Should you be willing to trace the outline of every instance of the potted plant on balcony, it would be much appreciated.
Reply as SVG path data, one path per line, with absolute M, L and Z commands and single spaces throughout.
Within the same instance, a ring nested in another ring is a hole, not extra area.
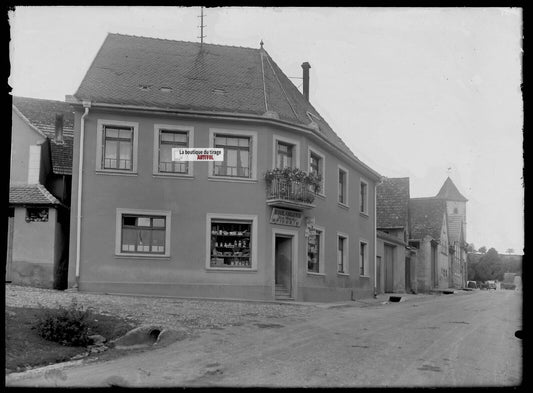
M 314 194 L 320 191 L 321 181 L 321 176 L 313 173 L 309 174 L 301 169 L 288 167 L 283 169 L 278 168 L 267 170 L 265 174 L 265 178 L 269 194 L 279 198 L 308 203 L 312 203 L 314 199 Z

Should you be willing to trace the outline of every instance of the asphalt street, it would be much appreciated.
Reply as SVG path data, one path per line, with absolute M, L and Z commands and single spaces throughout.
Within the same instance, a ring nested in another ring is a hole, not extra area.
M 477 291 L 470 292 L 458 291 L 454 294 L 410 298 L 406 302 L 326 308 L 305 321 L 277 318 L 268 323 L 250 323 L 223 329 L 206 329 L 193 338 L 178 342 L 166 347 L 107 361 L 84 363 L 28 374 L 24 377 L 13 375 L 6 376 L 6 386 L 144 386 L 148 387 L 191 386 L 337 387 L 357 387 L 518 386 L 522 379 L 522 341 L 515 337 L 515 331 L 522 329 L 522 293 L 511 291 Z

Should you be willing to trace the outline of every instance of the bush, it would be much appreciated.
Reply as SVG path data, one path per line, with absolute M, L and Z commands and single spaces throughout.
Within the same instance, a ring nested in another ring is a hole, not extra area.
M 92 312 L 90 308 L 85 309 L 77 304 L 76 299 L 73 299 L 71 304 L 67 308 L 60 305 L 58 309 L 44 309 L 43 315 L 39 317 L 34 327 L 39 335 L 47 340 L 57 342 L 66 346 L 87 346 L 90 342 L 88 336 L 91 323 Z

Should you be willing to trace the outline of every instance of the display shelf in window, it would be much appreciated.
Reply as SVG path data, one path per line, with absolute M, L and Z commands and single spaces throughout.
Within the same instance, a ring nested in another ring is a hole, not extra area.
M 211 267 L 226 268 L 251 268 L 251 222 L 222 222 L 212 221 L 211 226 Z
M 26 219 L 25 217 L 26 222 L 46 222 L 48 221 L 49 213 L 49 209 L 47 208 L 27 208 L 26 211 Z

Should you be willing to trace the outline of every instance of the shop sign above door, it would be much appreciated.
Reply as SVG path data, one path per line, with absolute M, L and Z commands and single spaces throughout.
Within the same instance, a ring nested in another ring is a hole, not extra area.
M 277 208 L 273 208 L 272 211 L 270 222 L 273 224 L 285 225 L 289 226 L 300 227 L 302 219 L 302 213 L 300 212 L 283 209 Z

